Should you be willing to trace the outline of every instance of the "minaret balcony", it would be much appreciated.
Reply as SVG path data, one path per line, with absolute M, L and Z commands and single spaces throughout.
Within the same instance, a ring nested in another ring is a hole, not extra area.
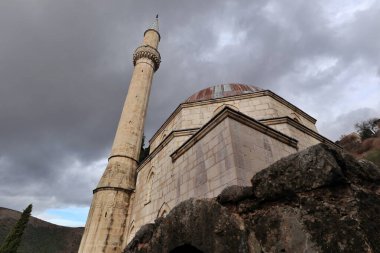
M 153 62 L 154 66 L 154 71 L 158 70 L 159 66 L 160 66 L 161 58 L 160 53 L 154 48 L 148 45 L 142 45 L 136 49 L 133 55 L 133 64 L 136 65 L 137 61 L 142 58 L 147 58 L 151 60 Z

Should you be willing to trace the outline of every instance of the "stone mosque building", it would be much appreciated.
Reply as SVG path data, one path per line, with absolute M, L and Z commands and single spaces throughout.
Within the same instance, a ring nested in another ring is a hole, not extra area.
M 148 101 L 154 72 L 158 70 L 161 57 L 157 50 L 160 37 L 157 18 L 152 27 L 145 31 L 142 45 L 137 48 L 133 56 L 134 70 L 107 166 L 94 194 L 79 252 L 84 253 L 122 252 L 128 243 L 142 225 L 153 222 L 156 218 L 164 216 L 179 203 L 190 198 L 214 198 L 226 187 L 232 185 L 249 185 L 253 175 L 279 159 L 321 142 L 336 145 L 318 133 L 315 125 L 316 119 L 271 91 L 253 86 L 235 83 L 218 85 L 206 88 L 192 95 L 178 106 L 152 137 L 150 141 L 150 154 L 142 163 L 138 162 Z

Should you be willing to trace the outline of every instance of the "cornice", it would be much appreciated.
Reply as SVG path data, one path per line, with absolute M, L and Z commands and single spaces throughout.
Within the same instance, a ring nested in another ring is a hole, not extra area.
M 287 117 L 282 117 L 267 119 L 260 120 L 260 122 L 265 123 L 263 124 L 267 125 L 288 124 L 301 131 L 313 137 L 318 140 L 322 143 L 325 143 L 333 146 L 339 149 L 343 149 L 341 147 L 332 141 L 300 123 L 286 116 Z
M 93 194 L 97 193 L 96 192 L 108 190 L 115 191 L 120 191 L 126 193 L 130 193 L 134 191 L 134 189 L 129 188 L 115 187 L 109 186 L 105 186 L 103 187 L 97 187 L 97 188 L 93 190 Z
M 313 117 L 308 114 L 299 108 L 289 102 L 280 96 L 276 94 L 269 90 L 264 91 L 271 97 L 291 109 L 298 114 L 302 115 L 303 117 L 307 119 L 314 124 L 318 121 Z
M 269 90 L 264 90 L 262 91 L 258 91 L 254 93 L 244 94 L 226 97 L 206 100 L 200 101 L 190 102 L 186 102 L 182 103 L 176 108 L 165 122 L 161 126 L 152 137 L 149 141 L 149 143 L 153 143 L 155 140 L 177 114 L 184 108 L 193 107 L 197 106 L 210 104 L 218 102 L 224 102 L 236 100 L 250 99 L 251 98 L 265 96 L 269 96 L 279 102 L 286 106 L 298 114 L 302 116 L 307 119 L 314 124 L 316 123 L 316 119 L 306 113 L 297 107 L 286 101 L 286 100 Z
M 258 131 L 273 138 L 286 144 L 298 150 L 297 140 L 286 135 L 274 129 L 269 127 L 250 117 L 242 113 L 228 107 L 225 108 L 206 123 L 206 124 L 175 151 L 170 155 L 173 162 L 176 160 L 206 135 L 220 123 L 226 118 L 230 118 L 240 123 Z
M 153 143 L 153 142 L 172 120 L 181 110 L 182 108 L 182 104 L 180 104 L 171 114 L 168 118 L 161 126 L 151 138 L 149 141 L 150 144 Z
M 167 145 L 170 141 L 176 137 L 189 135 L 193 135 L 195 133 L 200 129 L 198 128 L 190 128 L 192 129 L 175 130 L 169 133 L 167 137 L 147 156 L 140 164 L 137 169 L 137 173 L 150 161 Z

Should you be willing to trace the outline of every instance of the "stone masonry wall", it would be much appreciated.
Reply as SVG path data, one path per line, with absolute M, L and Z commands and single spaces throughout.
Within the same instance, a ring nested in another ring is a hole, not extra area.
M 174 152 L 178 147 L 190 137 L 190 136 L 179 136 L 172 139 L 162 150 L 140 169 L 137 177 L 135 194 L 131 197 L 134 199 L 131 206 L 128 220 L 127 231 L 125 235 L 128 239 L 136 230 L 131 227 L 139 228 L 142 224 L 149 222 L 157 216 L 158 211 L 165 202 L 165 198 L 162 198 L 163 193 L 167 193 L 174 190 L 178 185 L 172 180 L 173 164 L 171 161 L 170 154 Z
M 296 112 L 295 112 L 288 107 L 283 105 L 283 104 L 274 99 L 271 99 L 271 102 L 270 107 L 276 110 L 277 112 L 277 117 L 283 117 L 287 116 L 293 119 L 295 119 L 297 120 L 302 124 L 316 132 L 318 132 L 318 131 L 314 123 L 310 122 L 309 120 L 305 118 L 301 115 Z
M 258 172 L 274 162 L 284 157 L 297 152 L 297 149 L 275 139 L 261 133 L 256 130 L 233 120 L 229 120 L 233 148 L 237 177 L 237 185 L 245 186 L 250 185 L 250 178 Z
M 270 127 L 279 131 L 298 140 L 298 144 L 299 150 L 301 150 L 306 149 L 306 148 L 317 144 L 321 142 L 320 141 L 313 137 L 294 127 L 288 124 L 284 123 L 280 124 L 270 125 Z
M 380 252 L 380 169 L 370 162 L 363 160 L 358 161 L 340 150 L 324 144 L 319 144 L 280 160 L 255 175 L 251 181 L 251 187 L 231 186 L 223 190 L 216 199 L 190 199 L 179 204 L 165 217 L 143 227 L 125 249 L 124 253 L 156 253 L 179 252 L 229 253 L 265 253 L 270 252 L 307 253 L 335 253 L 364 252 L 371 253 Z
M 139 171 L 135 193 L 127 228 L 126 237 L 126 243 L 133 237 L 135 232 L 143 225 L 151 222 L 181 202 L 190 198 L 210 198 L 215 197 L 226 187 L 232 185 L 248 185 L 252 175 L 281 158 L 295 152 L 296 149 L 262 133 L 238 122 L 230 118 L 226 118 L 217 125 L 177 159 L 173 163 L 170 155 L 190 136 L 183 136 L 174 138 L 154 157 Z
M 167 134 L 174 130 L 194 128 L 200 128 L 214 116 L 224 106 L 229 106 L 257 120 L 288 116 L 291 118 L 297 118 L 300 122 L 302 124 L 316 132 L 317 130 L 314 123 L 293 111 L 291 109 L 269 96 L 259 96 L 250 98 L 238 99 L 221 102 L 215 101 L 211 103 L 200 104 L 195 106 L 186 106 L 175 115 L 162 132 L 150 143 L 151 147 L 151 152 L 157 147 Z

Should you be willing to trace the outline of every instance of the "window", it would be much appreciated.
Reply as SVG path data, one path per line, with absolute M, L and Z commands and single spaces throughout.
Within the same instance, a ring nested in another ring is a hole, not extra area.
M 153 171 L 152 171 L 153 169 L 152 168 L 149 174 L 148 173 L 147 182 L 147 187 L 145 197 L 145 199 L 144 203 L 146 204 L 150 203 L 151 199 L 151 196 L 153 188 L 153 183 L 154 177 L 155 175 Z
M 170 209 L 169 205 L 165 202 L 166 203 L 163 203 L 159 210 L 157 214 L 157 218 L 165 217 L 170 211 Z
M 128 232 L 128 237 L 130 241 L 135 235 L 135 229 L 134 222 L 133 220 L 130 224 L 130 226 Z

